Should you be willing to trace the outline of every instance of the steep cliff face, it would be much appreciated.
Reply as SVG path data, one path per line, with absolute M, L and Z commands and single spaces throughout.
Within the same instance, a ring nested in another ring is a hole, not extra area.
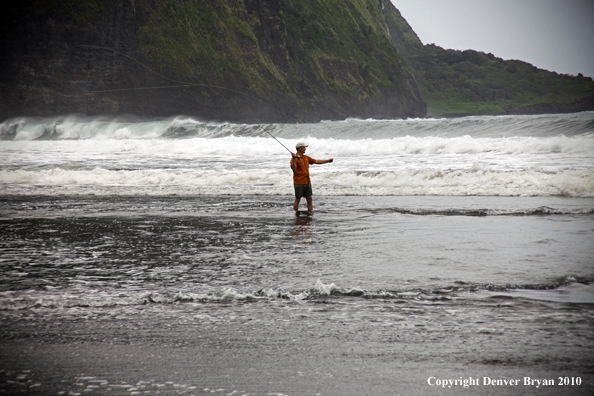
M 312 98 L 313 109 L 323 109 L 328 112 L 335 111 L 338 118 L 351 117 L 364 117 L 385 118 L 422 116 L 426 114 L 426 106 L 422 99 L 411 71 L 406 63 L 391 43 L 382 8 L 382 2 L 377 0 L 293 0 L 281 2 L 287 33 L 287 45 L 293 81 L 297 81 L 301 97 Z
M 426 109 L 411 71 L 391 44 L 379 0 L 46 0 L 25 0 L 5 7 L 0 28 L 0 118 L 22 115 L 47 115 L 79 112 L 89 114 L 132 114 L 157 117 L 185 114 L 208 119 L 250 122 L 275 121 L 291 122 L 352 117 L 394 118 L 426 115 Z

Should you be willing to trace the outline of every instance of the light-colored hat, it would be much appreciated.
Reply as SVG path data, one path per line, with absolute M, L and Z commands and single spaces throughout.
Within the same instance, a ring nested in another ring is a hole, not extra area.
M 298 148 L 303 147 L 308 147 L 308 145 L 304 144 L 306 143 L 300 142 L 298 143 L 297 143 L 295 147 L 298 149 Z

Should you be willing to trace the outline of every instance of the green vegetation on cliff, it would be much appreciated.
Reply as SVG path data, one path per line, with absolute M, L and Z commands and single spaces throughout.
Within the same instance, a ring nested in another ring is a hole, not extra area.
M 528 63 L 517 60 L 505 61 L 493 55 L 471 50 L 464 51 L 447 50 L 432 44 L 423 45 L 412 29 L 398 11 L 390 2 L 387 6 L 386 19 L 392 35 L 392 42 L 413 69 L 423 97 L 427 104 L 429 114 L 490 114 L 556 111 L 576 111 L 594 108 L 594 83 L 591 78 L 562 75 L 537 68 Z
M 268 84 L 277 87 L 286 83 L 267 54 L 258 48 L 258 42 L 253 29 L 259 22 L 255 14 L 247 12 L 244 0 L 219 0 L 215 1 L 193 0 L 138 0 L 137 3 L 142 12 L 139 25 L 139 32 L 141 43 L 141 50 L 148 59 L 159 68 L 160 72 L 177 79 L 197 81 L 212 84 L 222 84 L 226 81 L 233 80 L 242 87 L 257 90 Z
M 299 0 L 281 2 L 287 33 L 287 44 L 292 67 L 296 78 L 300 79 L 303 75 L 317 82 L 328 86 L 334 91 L 343 91 L 363 100 L 372 92 L 379 92 L 378 87 L 383 86 L 388 87 L 406 83 L 405 70 L 405 62 L 392 47 L 378 2 L 362 0 L 329 0 L 321 1 Z
M 286 28 L 286 34 L 277 31 L 277 38 L 283 38 L 289 69 L 283 70 L 282 65 L 275 65 L 269 55 L 260 45 L 256 32 L 262 22 L 249 6 L 253 2 L 241 0 L 220 0 L 211 2 L 202 0 L 138 0 L 143 12 L 139 30 L 143 52 L 165 72 L 184 78 L 207 77 L 210 82 L 224 83 L 226 79 L 234 79 L 246 86 L 256 89 L 271 84 L 275 88 L 288 86 L 288 82 L 293 78 L 299 81 L 306 79 L 329 88 L 334 92 L 345 91 L 363 101 L 372 92 L 378 92 L 377 86 L 392 87 L 405 82 L 406 63 L 392 47 L 378 2 L 373 0 L 281 0 L 282 21 L 275 21 L 278 29 Z
M 365 114 L 351 114 L 356 101 L 366 107 L 373 100 L 378 103 L 395 94 L 402 103 L 401 115 L 424 115 L 424 107 L 410 69 L 391 44 L 380 3 L 376 0 L 281 0 L 267 2 L 260 0 L 137 0 L 142 13 L 138 23 L 142 52 L 164 74 L 180 79 L 230 87 L 264 95 L 272 91 L 292 99 L 307 113 L 312 101 L 318 101 L 315 107 L 325 107 L 345 116 L 359 116 Z

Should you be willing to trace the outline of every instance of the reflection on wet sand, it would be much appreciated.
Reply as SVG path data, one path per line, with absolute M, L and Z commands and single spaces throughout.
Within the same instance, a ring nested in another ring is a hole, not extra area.
M 296 237 L 298 243 L 304 243 L 308 244 L 310 243 L 314 243 L 314 240 L 310 238 L 312 234 L 311 229 L 311 224 L 313 221 L 313 217 L 310 215 L 302 215 L 297 212 L 295 219 L 295 227 L 291 231 L 292 236 Z

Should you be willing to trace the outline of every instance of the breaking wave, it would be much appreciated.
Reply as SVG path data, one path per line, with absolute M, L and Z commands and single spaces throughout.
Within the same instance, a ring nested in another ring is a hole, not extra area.
M 284 138 L 294 138 L 302 136 L 305 129 L 309 136 L 317 138 L 358 139 L 366 138 L 375 139 L 409 136 L 425 137 L 430 136 L 455 137 L 469 135 L 475 137 L 493 137 L 497 138 L 513 136 L 528 137 L 593 135 L 594 131 L 594 111 L 571 114 L 557 114 L 514 116 L 480 116 L 446 119 L 367 120 L 349 119 L 342 121 L 330 121 L 312 124 L 242 124 L 207 122 L 183 116 L 167 119 L 145 120 L 130 116 L 126 117 L 89 117 L 81 115 L 71 115 L 41 118 L 37 117 L 20 117 L 7 120 L 0 124 L 0 139 L 6 140 L 123 139 L 158 139 L 215 138 L 229 136 L 244 136 L 248 137 L 265 136 L 267 131 Z
M 140 169 L 136 170 L 95 168 L 91 169 L 65 169 L 58 166 L 42 169 L 6 169 L 0 171 L 0 184 L 5 195 L 89 195 L 205 195 L 284 195 L 292 193 L 291 179 L 286 170 L 264 170 L 258 173 L 251 170 L 234 169 L 218 171 L 203 169 Z M 316 182 L 315 190 L 317 194 L 332 196 L 345 195 L 370 196 L 436 195 L 453 196 L 545 196 L 594 197 L 594 174 L 587 170 L 566 170 L 550 171 L 537 169 L 512 171 L 465 169 L 431 169 L 372 170 L 366 171 L 347 170 L 343 171 L 320 171 L 313 176 Z
M 14 291 L 0 293 L 0 311 L 15 311 L 34 308 L 58 309 L 63 308 L 91 308 L 144 305 L 149 304 L 202 303 L 219 303 L 268 301 L 280 299 L 303 303 L 320 299 L 348 297 L 370 299 L 382 299 L 416 301 L 441 301 L 463 299 L 511 298 L 518 299 L 541 300 L 566 303 L 581 303 L 594 304 L 594 279 L 566 276 L 545 284 L 514 285 L 470 284 L 463 282 L 457 282 L 449 287 L 397 290 L 366 290 L 356 287 L 347 288 L 338 286 L 334 283 L 326 284 L 318 279 L 314 286 L 307 289 L 294 291 L 270 288 L 247 292 L 242 292 L 232 288 L 223 288 L 217 291 L 204 292 L 187 290 L 174 292 L 159 291 L 131 293 L 124 295 L 116 291 L 106 291 L 89 294 L 80 294 L 74 290 L 70 293 L 46 291 L 39 291 L 35 293 Z

